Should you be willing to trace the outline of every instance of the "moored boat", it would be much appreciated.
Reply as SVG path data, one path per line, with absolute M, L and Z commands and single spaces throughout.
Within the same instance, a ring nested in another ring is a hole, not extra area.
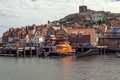
M 117 57 L 120 57 L 120 51 L 117 51 L 116 53 Z
M 55 50 L 51 52 L 50 52 L 48 56 L 63 56 L 72 55 L 73 53 L 72 48 L 67 42 L 63 40 L 64 41 L 60 41 L 56 46 Z

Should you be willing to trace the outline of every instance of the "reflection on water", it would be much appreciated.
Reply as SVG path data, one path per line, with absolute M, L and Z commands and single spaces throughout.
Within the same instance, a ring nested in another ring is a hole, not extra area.
M 73 57 L 55 58 L 17 58 L 0 57 L 0 80 L 120 80 L 120 76 L 119 78 L 120 72 L 120 58 L 116 58 L 115 56 L 111 55 L 98 55 L 100 56 L 94 55 L 96 56 L 92 56 L 77 58 Z

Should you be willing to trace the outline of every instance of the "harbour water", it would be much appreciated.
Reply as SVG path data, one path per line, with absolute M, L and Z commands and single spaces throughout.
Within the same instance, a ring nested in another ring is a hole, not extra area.
M 90 56 L 78 58 L 74 57 L 55 58 L 22 58 L 4 57 L 0 57 L 0 80 L 120 80 L 120 58 L 118 58 L 114 55 L 93 55 L 95 56 Z

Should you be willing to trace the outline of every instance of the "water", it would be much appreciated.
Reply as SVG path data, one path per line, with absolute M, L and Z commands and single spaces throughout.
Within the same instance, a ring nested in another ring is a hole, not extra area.
M 4 57 L 0 57 L 0 80 L 120 80 L 120 58 L 116 58 L 115 56 L 109 55 L 99 55 L 101 56 L 96 55 L 95 56 L 91 56 L 79 58 L 72 57 L 58 58 L 20 58 Z

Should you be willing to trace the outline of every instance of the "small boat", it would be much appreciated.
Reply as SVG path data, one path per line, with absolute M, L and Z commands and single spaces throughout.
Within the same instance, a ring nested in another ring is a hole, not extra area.
M 117 51 L 116 53 L 117 57 L 120 57 L 120 51 Z

